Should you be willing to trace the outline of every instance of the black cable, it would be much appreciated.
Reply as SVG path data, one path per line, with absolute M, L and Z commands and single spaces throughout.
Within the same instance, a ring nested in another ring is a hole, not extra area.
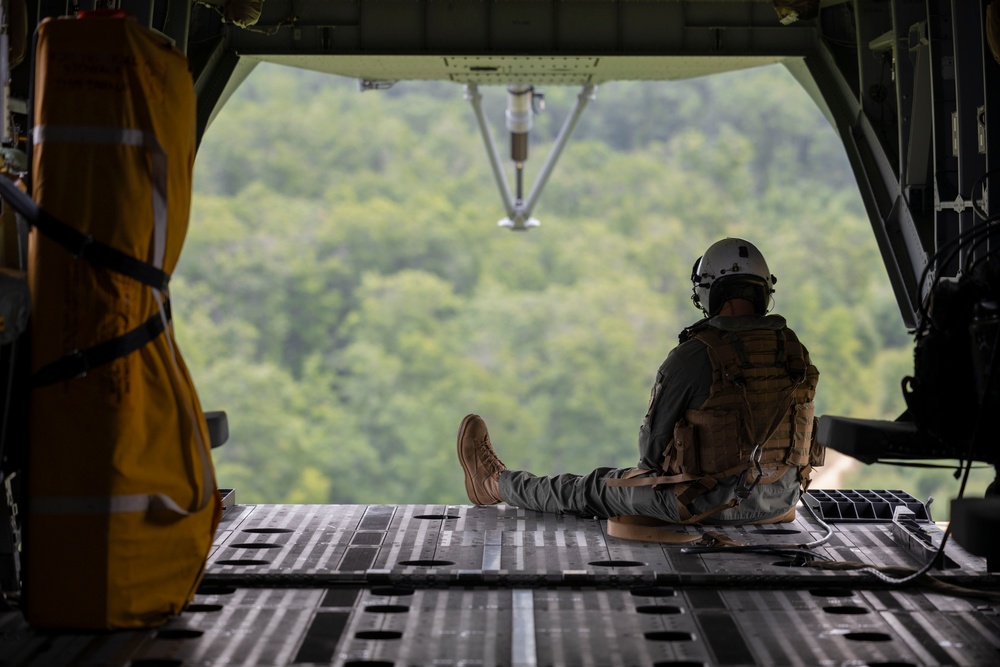
M 948 264 L 970 239 L 980 235 L 992 233 L 996 228 L 991 224 L 1000 219 L 1000 215 L 986 219 L 983 223 L 963 232 L 938 248 L 930 258 L 922 273 L 920 283 L 920 294 L 923 294 L 923 289 L 926 278 L 935 261 L 946 251 L 950 249 L 949 255 L 941 264 Z M 941 274 L 937 274 L 929 291 L 933 290 L 941 278 Z
M 985 241 L 989 241 L 992 235 L 989 233 L 984 233 L 972 243 L 971 247 L 968 248 L 968 252 L 963 273 L 967 274 L 971 273 L 973 265 L 978 263 L 982 258 L 978 260 L 974 258 L 975 250 Z M 989 227 L 989 230 L 994 231 L 999 227 L 995 225 Z
M 1000 214 L 984 218 L 983 222 L 961 233 L 938 248 L 931 256 L 921 275 L 920 286 L 922 287 L 933 263 L 939 256 L 953 245 L 958 243 L 960 249 L 961 244 L 969 240 L 968 237 L 977 235 L 992 231 L 995 228 L 990 225 L 1000 219 Z
M 976 269 L 980 265 L 984 262 L 989 260 L 993 256 L 1000 253 L 1000 246 L 999 246 L 990 250 L 982 257 L 976 260 L 969 266 L 968 273 L 970 273 Z
M 925 283 L 931 269 L 939 258 L 946 250 L 950 250 L 949 255 L 942 265 L 949 263 L 960 250 L 966 242 L 978 235 L 985 234 L 990 234 L 998 228 L 991 224 L 1000 220 L 1000 215 L 995 215 L 986 219 L 983 223 L 963 232 L 940 247 L 931 255 L 921 275 L 918 285 L 918 295 L 922 298 L 920 306 L 921 321 L 915 333 L 919 336 L 925 331 L 928 325 L 928 300 L 923 298 Z M 929 291 L 933 293 L 942 276 L 937 273 Z

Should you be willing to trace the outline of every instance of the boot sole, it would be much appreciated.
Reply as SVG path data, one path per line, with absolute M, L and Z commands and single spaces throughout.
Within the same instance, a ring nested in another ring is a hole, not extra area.
M 462 446 L 464 436 L 469 423 L 474 418 L 478 418 L 478 415 L 469 415 L 464 418 L 459 427 L 457 439 L 457 448 L 458 458 L 464 472 L 467 495 L 474 504 L 479 505 L 496 504 L 494 503 L 485 503 L 481 502 L 478 495 L 475 491 L 475 485 L 473 481 L 475 466 L 474 459 L 471 471 L 465 457 L 465 452 Z

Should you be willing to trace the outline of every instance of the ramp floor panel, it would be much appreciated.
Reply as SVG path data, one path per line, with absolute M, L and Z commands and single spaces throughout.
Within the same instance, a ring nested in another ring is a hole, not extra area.
M 228 515 L 209 558 L 208 577 L 221 581 L 252 577 L 255 581 L 286 584 L 304 578 L 317 583 L 376 578 L 472 583 L 653 581 L 722 582 L 746 577 L 802 580 L 810 577 L 845 578 L 848 573 L 789 567 L 791 558 L 742 553 L 686 554 L 677 547 L 608 537 L 605 521 L 532 512 L 502 505 L 487 507 L 424 505 L 378 506 L 342 505 L 274 505 L 270 506 L 236 506 Z M 892 533 L 892 524 L 880 523 L 833 524 L 833 536 L 814 552 L 832 560 L 861 562 L 875 566 L 916 568 L 924 563 Z M 698 536 L 712 530 L 744 544 L 791 548 L 817 540 L 826 531 L 820 523 L 801 510 L 793 522 L 773 525 L 671 527 L 676 531 Z M 951 541 L 946 553 L 957 566 L 938 573 L 951 581 L 980 580 L 986 564 Z M 934 523 L 920 524 L 929 542 L 938 544 L 944 533 Z
M 211 555 L 204 583 L 187 611 L 158 629 L 104 633 L 51 633 L 32 630 L 17 611 L 0 612 L 0 664 L 45 667 L 100 665 L 136 667 L 333 665 L 337 667 L 483 666 L 796 665 L 988 665 L 1000 663 L 1000 603 L 954 595 L 925 586 L 893 588 L 862 572 L 830 572 L 790 566 L 788 558 L 752 553 L 685 554 L 677 547 L 624 541 L 607 536 L 603 521 L 538 514 L 508 507 L 263 505 L 234 507 L 226 513 Z M 834 525 L 834 537 L 817 551 L 831 559 L 915 568 L 918 561 L 884 524 Z M 809 516 L 801 515 L 789 525 L 726 527 L 719 531 L 744 543 L 790 546 L 818 538 L 825 530 Z M 1000 584 L 982 560 L 949 543 L 946 553 L 959 567 L 933 573 L 941 580 L 996 591 Z M 940 540 L 941 531 L 927 523 L 930 538 Z

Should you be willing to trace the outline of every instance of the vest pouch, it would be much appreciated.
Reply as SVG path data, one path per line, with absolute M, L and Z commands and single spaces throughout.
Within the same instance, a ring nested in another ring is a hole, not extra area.
M 812 401 L 792 406 L 792 435 L 791 444 L 784 463 L 796 467 L 802 467 L 809 464 L 814 440 L 815 406 Z
M 819 467 L 824 465 L 825 461 L 826 447 L 818 441 L 816 436 L 818 432 L 818 418 L 814 417 L 813 424 L 812 437 L 809 454 L 809 464 L 813 467 Z
M 746 461 L 750 451 L 743 451 L 740 445 L 741 435 L 744 431 L 741 422 L 741 416 L 739 410 L 689 410 L 686 418 L 694 430 L 698 468 L 702 475 L 714 475 L 725 472 Z
M 686 473 L 696 475 L 702 474 L 698 465 L 698 445 L 695 432 L 695 428 L 683 418 L 675 424 L 673 440 L 667 446 L 664 469 L 669 474 L 675 474 Z

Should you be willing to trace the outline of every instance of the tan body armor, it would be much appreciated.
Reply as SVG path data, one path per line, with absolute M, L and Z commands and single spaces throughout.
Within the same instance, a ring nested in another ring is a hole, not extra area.
M 822 465 L 826 450 L 814 438 L 814 399 L 819 372 L 809 361 L 808 352 L 788 328 L 726 331 L 708 327 L 693 333 L 707 348 L 713 371 L 713 380 L 707 400 L 697 409 L 689 409 L 674 427 L 674 436 L 666 447 L 659 475 L 650 475 L 650 471 L 637 469 L 623 479 L 607 481 L 612 486 L 668 486 L 677 497 L 683 523 L 696 523 L 725 509 L 736 506 L 759 484 L 769 484 L 779 479 L 792 467 L 799 469 L 805 487 L 812 466 Z M 687 508 L 691 501 L 717 485 L 719 479 L 739 476 L 734 498 L 728 503 L 694 516 Z
M 775 481 L 791 467 L 803 469 L 811 465 L 821 465 L 825 450 L 814 442 L 814 399 L 819 372 L 809 361 L 808 353 L 790 329 L 737 332 L 708 328 L 693 335 L 707 346 L 714 374 L 709 397 L 701 407 L 689 410 L 674 428 L 674 437 L 666 447 L 662 467 L 666 476 L 680 475 L 692 480 L 708 477 L 717 479 L 749 473 L 763 484 Z

